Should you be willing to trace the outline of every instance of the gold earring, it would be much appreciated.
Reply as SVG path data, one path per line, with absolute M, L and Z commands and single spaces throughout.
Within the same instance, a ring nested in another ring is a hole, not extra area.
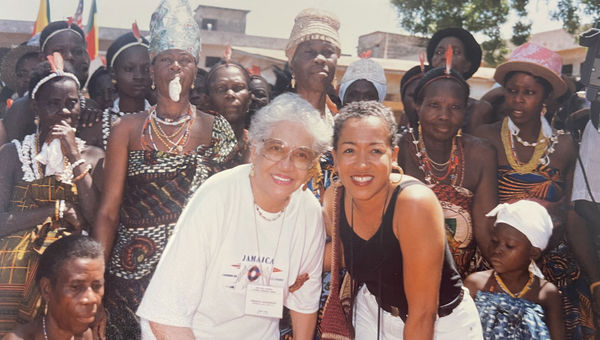
M 154 90 L 156 89 L 156 87 L 154 83 L 154 81 L 151 85 L 151 89 Z
M 462 137 L 462 128 L 458 128 L 460 129 L 458 130 L 456 136 L 458 137 Z
M 193 82 L 191 85 L 191 89 L 194 89 L 195 88 L 195 84 Z
M 546 104 L 543 104 L 542 110 L 541 110 L 540 114 L 541 116 L 545 116 L 547 112 L 547 108 Z
M 114 85 L 118 84 L 117 83 L 116 79 L 111 79 L 111 83 Z
M 295 74 L 293 73 L 292 72 L 291 87 L 291 88 L 295 88 L 296 86 Z
M 404 173 L 403 169 L 399 166 L 397 162 L 392 162 L 392 163 L 392 177 L 397 177 L 393 175 L 397 173 L 401 176 L 398 177 L 398 179 L 392 179 L 392 184 L 395 185 L 399 184 L 402 180 Z M 395 170 L 396 172 L 393 171 Z

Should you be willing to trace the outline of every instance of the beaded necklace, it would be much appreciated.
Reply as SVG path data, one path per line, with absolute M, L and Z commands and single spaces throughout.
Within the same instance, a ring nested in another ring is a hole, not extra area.
M 510 290 L 503 281 L 496 271 L 494 271 L 493 273 L 496 281 L 502 290 L 509 295 L 514 298 L 520 298 L 524 296 L 531 288 L 534 279 L 534 275 L 530 272 L 529 273 L 529 278 L 527 282 L 525 284 L 521 291 L 516 294 L 512 293 Z
M 188 113 L 185 117 L 177 119 L 176 121 L 161 119 L 156 113 L 156 106 L 152 106 L 144 124 L 142 131 L 142 143 L 144 147 L 148 147 L 148 143 L 145 136 L 144 131 L 147 130 L 152 147 L 155 151 L 159 151 L 159 150 L 154 140 L 154 134 L 163 145 L 169 148 L 168 152 L 170 153 L 176 150 L 178 153 L 182 153 L 184 147 L 188 142 L 194 120 L 192 115 L 193 111 L 191 103 L 188 108 Z M 166 134 L 160 125 L 166 125 L 173 126 L 182 125 L 172 135 Z M 173 141 L 172 138 L 174 138 L 178 135 L 181 135 L 177 141 Z
M 119 102 L 120 104 L 120 98 L 116 98 L 113 103 L 113 107 L 105 109 L 102 115 L 102 133 L 103 143 L 104 149 L 106 149 L 111 128 L 114 123 L 118 117 L 123 117 L 124 115 L 133 114 L 139 112 L 124 112 L 120 111 Z M 144 111 L 148 110 L 151 106 L 149 102 L 144 98 Z
M 24 137 L 22 144 L 15 140 L 12 141 L 17 150 L 18 157 L 22 165 L 23 176 L 22 180 L 29 182 L 43 178 L 44 176 L 40 162 L 35 159 L 39 152 L 39 133 L 35 133 Z M 67 184 L 72 184 L 71 182 L 73 178 L 73 170 L 71 165 L 67 158 L 63 156 L 64 160 L 64 167 L 62 173 L 56 174 L 61 182 Z M 85 142 L 77 137 L 75 139 L 79 152 L 81 153 L 85 146 Z
M 416 151 L 415 155 L 419 164 L 419 169 L 424 173 L 424 179 L 427 184 L 436 184 L 450 178 L 452 186 L 462 185 L 464 178 L 464 155 L 462 141 L 458 140 L 458 137 L 462 137 L 460 134 L 456 135 L 452 138 L 452 145 L 448 161 L 442 163 L 438 163 L 432 160 L 428 155 L 423 138 L 423 134 L 419 125 L 419 137 L 417 141 L 412 133 L 411 134 Z M 434 172 L 434 170 L 440 172 L 445 171 L 444 175 L 438 177 Z
M 557 134 L 552 134 L 551 138 L 545 138 L 541 127 L 540 130 L 534 151 L 533 155 L 527 163 L 523 163 L 519 161 L 513 141 L 513 135 L 508 126 L 509 117 L 505 117 L 501 129 L 501 138 L 507 160 L 512 169 L 521 174 L 530 172 L 537 168 L 538 165 L 547 166 L 550 162 L 549 156 L 555 151 L 554 147 L 558 142 L 558 136 L 565 133 L 561 130 L 557 131 Z
M 22 144 L 16 139 L 12 141 L 16 148 L 18 157 L 22 165 L 23 177 L 22 179 L 27 182 L 31 182 L 43 178 L 40 164 L 35 159 L 35 157 L 38 153 L 38 142 L 39 136 L 38 132 L 24 137 Z

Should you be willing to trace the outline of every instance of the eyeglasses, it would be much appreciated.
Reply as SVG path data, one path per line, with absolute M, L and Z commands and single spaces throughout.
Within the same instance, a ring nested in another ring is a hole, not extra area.
M 285 159 L 289 156 L 295 167 L 301 170 L 308 170 L 314 166 L 314 162 L 318 154 L 309 147 L 301 146 L 290 149 L 284 141 L 274 138 L 263 140 L 263 144 L 261 150 L 262 155 L 267 159 L 274 162 L 278 162 Z

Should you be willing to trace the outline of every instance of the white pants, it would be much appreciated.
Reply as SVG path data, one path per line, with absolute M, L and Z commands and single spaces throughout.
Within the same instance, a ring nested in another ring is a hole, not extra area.
M 437 319 L 435 323 L 434 336 L 434 340 L 453 340 L 457 339 L 472 340 L 483 340 L 482 330 L 478 312 L 474 303 L 467 289 L 463 288 L 465 291 L 463 299 L 459 305 L 454 309 L 450 315 Z M 370 340 L 377 339 L 377 313 L 379 307 L 375 298 L 364 285 L 359 291 L 357 295 L 354 308 L 355 312 L 354 319 L 355 334 L 357 340 Z M 400 317 L 396 317 L 381 309 L 380 340 L 403 340 L 404 322 Z

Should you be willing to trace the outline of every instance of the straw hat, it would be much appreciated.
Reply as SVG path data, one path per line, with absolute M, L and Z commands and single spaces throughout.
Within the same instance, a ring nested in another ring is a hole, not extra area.
M 331 42 L 340 52 L 341 48 L 338 31 L 340 27 L 339 21 L 335 15 L 329 12 L 323 10 L 310 8 L 302 11 L 296 16 L 295 21 L 286 49 L 286 55 L 290 61 L 294 56 L 296 49 L 301 42 L 312 40 L 321 40 Z
M 16 68 L 18 61 L 24 56 L 29 54 L 33 54 L 37 58 L 39 54 L 39 47 L 33 46 L 20 45 L 12 49 L 7 53 L 0 66 L 0 74 L 2 81 L 4 81 L 9 88 L 15 91 L 17 86 L 17 81 Z
M 567 86 L 561 77 L 562 59 L 558 54 L 544 47 L 528 42 L 516 48 L 512 53 L 507 62 L 504 63 L 497 67 L 494 76 L 495 81 L 503 85 L 506 76 L 509 72 L 516 71 L 525 72 L 544 79 L 550 83 L 553 89 L 552 97 L 557 98 L 566 92 Z

